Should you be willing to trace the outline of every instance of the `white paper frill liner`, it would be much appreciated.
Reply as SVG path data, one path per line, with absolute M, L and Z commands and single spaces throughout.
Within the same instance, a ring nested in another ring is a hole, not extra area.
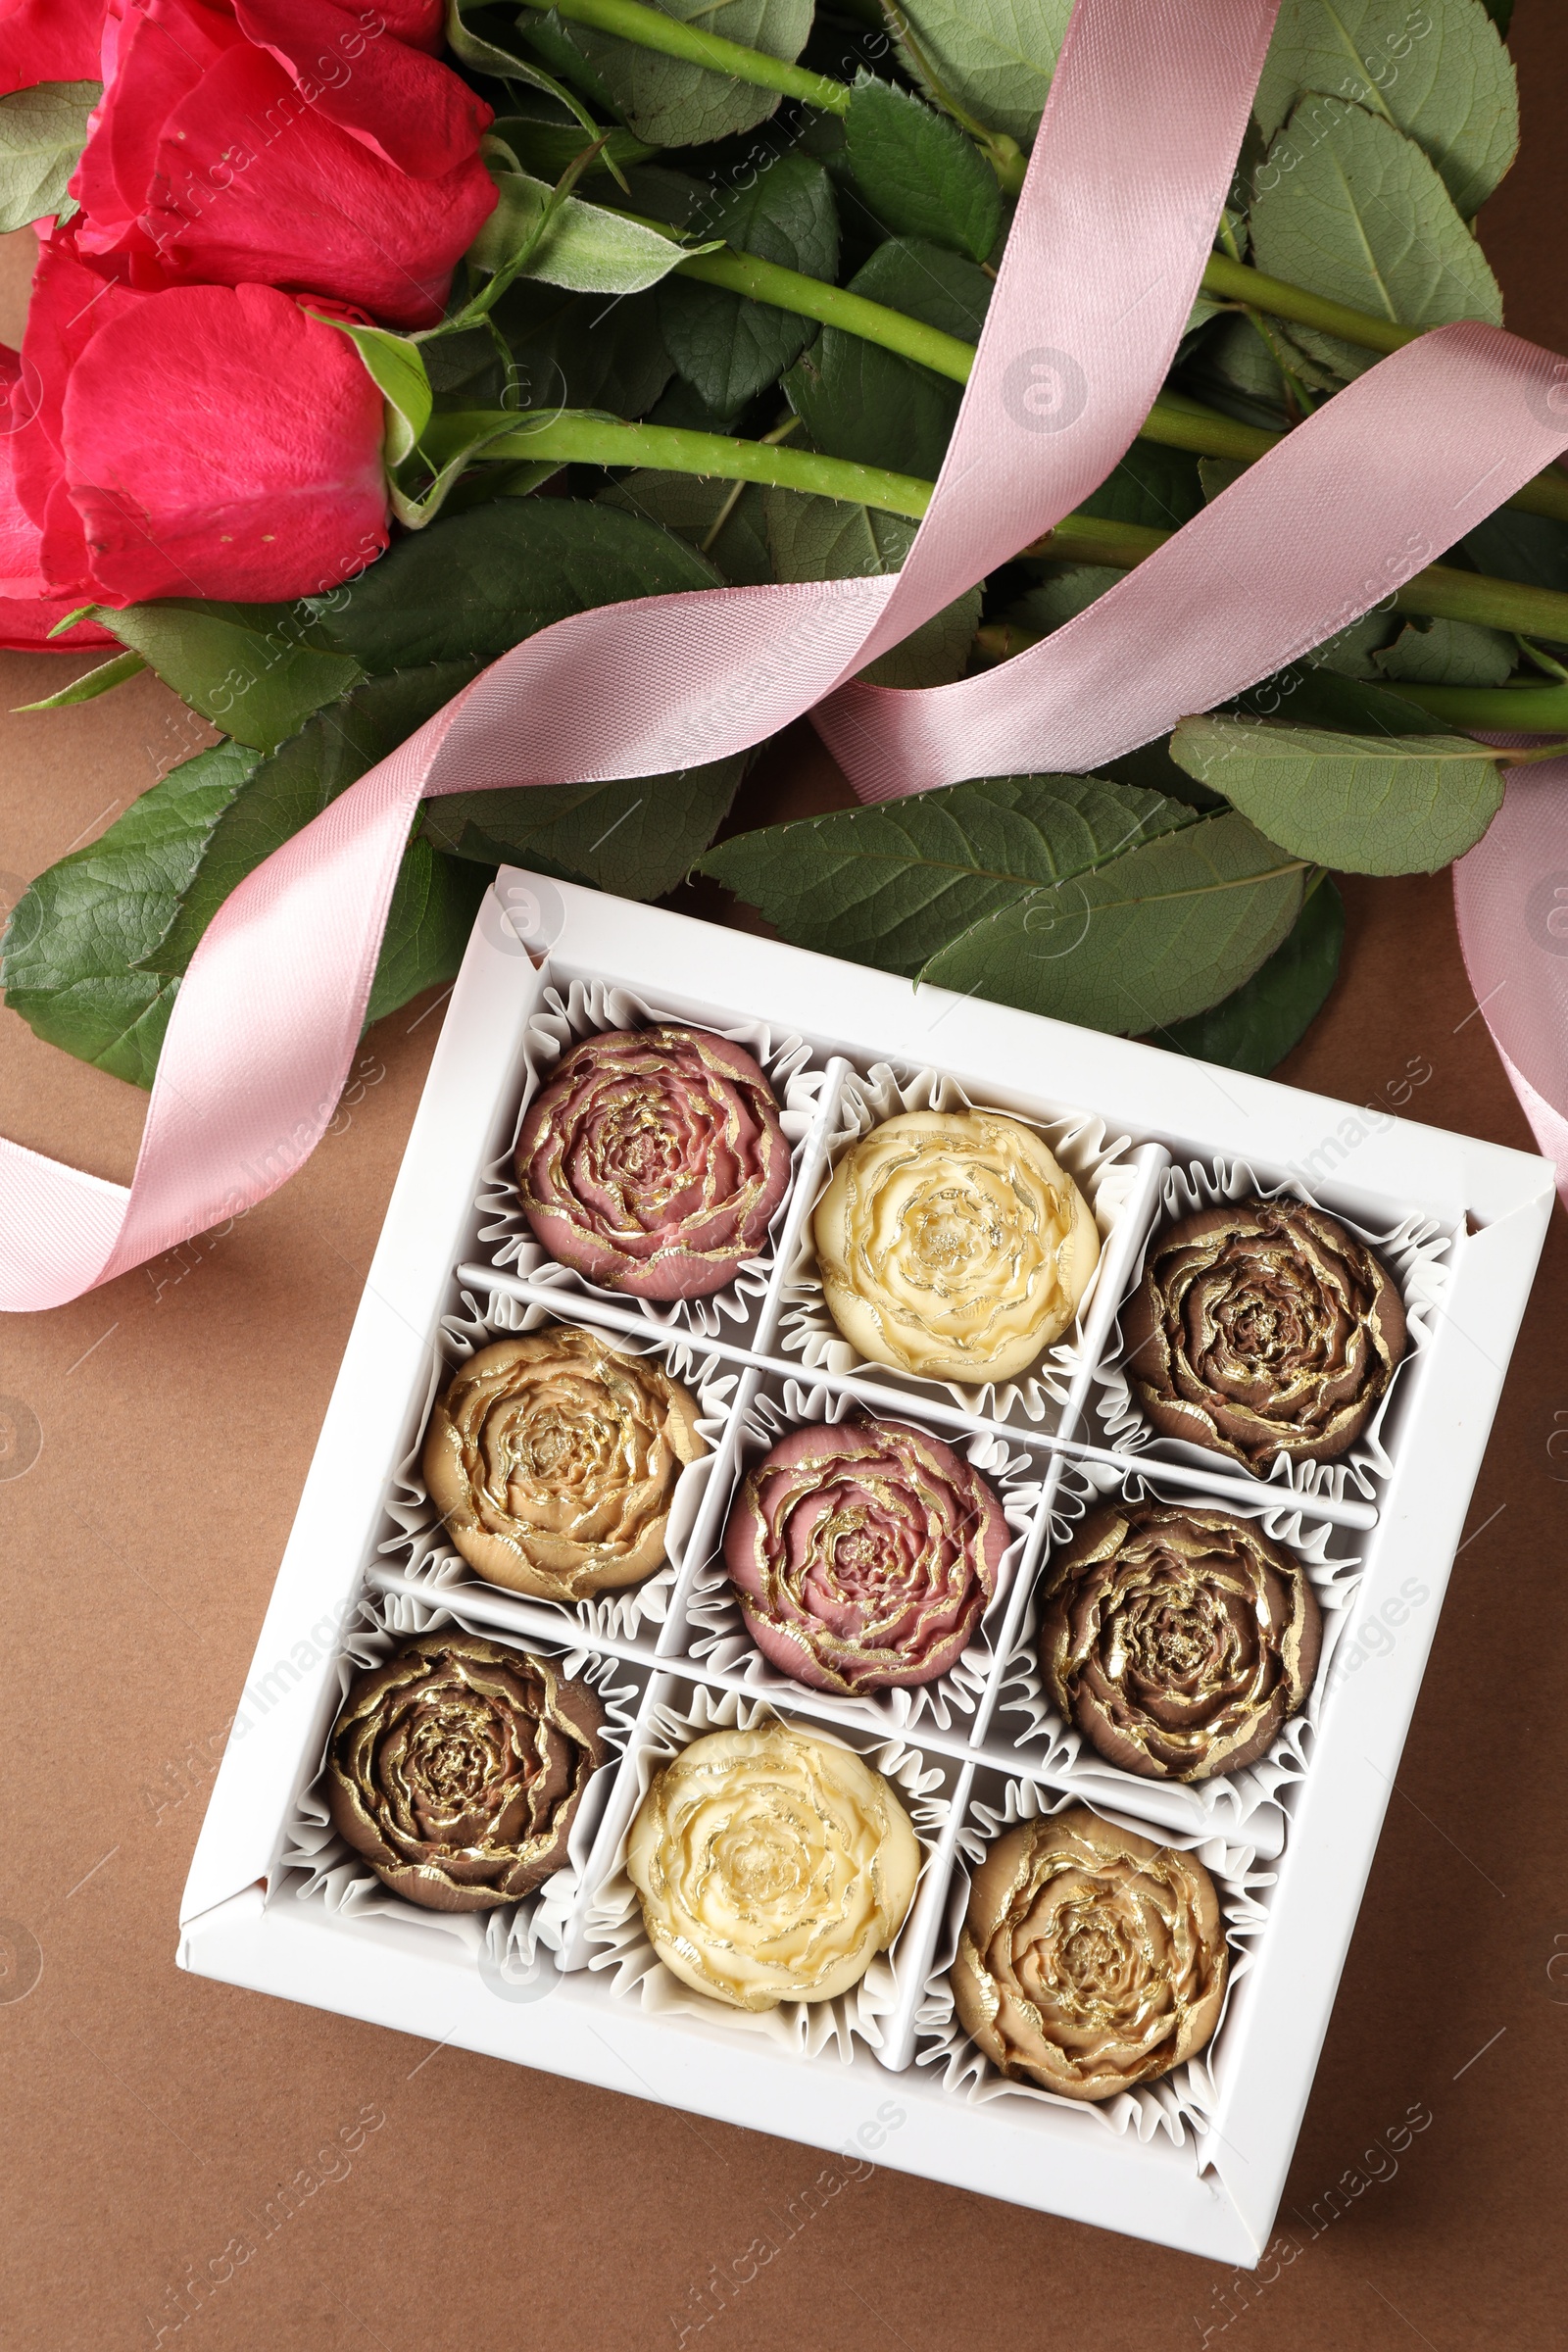
M 483 1912 L 451 1914 L 424 1908 L 390 1890 L 332 1827 L 323 1790 L 324 1760 L 336 1718 L 327 1730 L 317 1774 L 300 1797 L 284 1837 L 279 1886 L 298 1899 L 321 1903 L 337 1919 L 445 1935 L 501 1986 L 522 1984 L 556 1965 L 545 1955 L 561 1951 L 574 1910 L 580 1902 L 592 1842 L 621 1758 L 629 1743 L 647 1681 L 646 1671 L 588 1650 L 524 1640 L 465 1619 L 461 1606 L 436 1606 L 403 1593 L 367 1597 L 358 1623 L 346 1632 L 337 1664 L 339 1705 L 358 1672 L 382 1663 L 412 1637 L 457 1626 L 500 1645 L 547 1657 L 564 1678 L 586 1681 L 602 1700 L 607 1760 L 592 1777 L 568 1835 L 568 1864 L 523 1901 Z
M 689 2018 L 763 2040 L 804 2060 L 829 2052 L 845 2063 L 853 2062 L 857 2039 L 877 2050 L 883 2047 L 893 2019 L 915 1992 L 899 1958 L 952 1807 L 951 1790 L 958 1770 L 891 1739 L 879 1740 L 857 1730 L 830 1731 L 814 1718 L 798 1726 L 816 1739 L 854 1750 L 894 1786 L 923 1848 L 920 1877 L 904 1928 L 890 1950 L 875 1958 L 856 1987 L 830 2000 L 785 2002 L 768 2011 L 747 2012 L 698 1993 L 663 1966 L 645 1932 L 639 1898 L 624 1867 L 630 1827 L 656 1774 L 694 1741 L 717 1731 L 748 1730 L 775 1719 L 779 1711 L 761 1699 L 692 1685 L 680 1703 L 654 1704 L 646 1712 L 626 1769 L 636 1777 L 626 1829 L 584 1919 L 590 1969 L 604 1974 L 612 1997 L 637 2003 L 645 2016 Z
M 1004 2099 L 1055 2110 L 1082 2119 L 1085 2130 L 1105 2130 L 1149 2143 L 1163 2133 L 1178 2147 L 1192 2139 L 1200 2169 L 1223 2084 L 1225 2026 L 1235 1992 L 1251 1967 L 1253 1944 L 1268 1924 L 1267 1895 L 1274 1875 L 1257 1871 L 1251 1848 L 1216 1838 L 1168 1835 L 1163 1841 L 1191 1852 L 1209 1871 L 1218 1894 L 1230 1955 L 1228 1981 L 1218 2025 L 1205 2051 L 1165 2076 L 1102 2102 L 1075 2101 L 1001 2075 L 957 2021 L 950 1977 L 968 1901 L 971 1874 L 993 1839 L 1021 1821 L 1054 1814 L 1084 1799 L 993 1774 L 989 1798 L 973 1797 L 957 1841 L 946 1914 L 935 1959 L 915 2020 L 917 2042 L 915 2064 L 933 2069 L 947 2091 L 976 2107 Z M 1096 1807 L 1113 1822 L 1122 1819 L 1112 1807 Z M 1121 1825 L 1150 1834 L 1149 1825 L 1126 1821 Z
M 1003 1674 L 988 1742 L 991 1759 L 1004 1747 L 1022 1770 L 1066 1783 L 1081 1800 L 1144 1822 L 1151 1834 L 1178 1833 L 1277 1846 L 1282 1824 L 1266 1839 L 1260 1834 L 1256 1815 L 1267 1804 L 1288 1812 L 1291 1793 L 1306 1774 L 1335 1652 L 1351 1615 L 1362 1573 L 1361 1557 L 1348 1548 L 1357 1538 L 1314 1519 L 1293 1500 L 1274 1501 L 1266 1489 L 1255 1501 L 1158 1488 L 1157 1462 L 1150 1457 L 1147 1477 L 1136 1474 L 1119 1483 L 1121 1496 L 1224 1512 L 1256 1521 L 1265 1536 L 1295 1554 L 1304 1570 L 1322 1611 L 1322 1644 L 1312 1689 L 1302 1708 L 1282 1726 L 1272 1746 L 1251 1767 L 1196 1784 L 1148 1779 L 1112 1765 L 1058 1712 L 1046 1692 L 1039 1657 L 1039 1588 L 1048 1571 L 1045 1563 L 1038 1574 L 1015 1648 Z M 1052 1516 L 1052 1544 L 1059 1548 L 1088 1510 L 1107 1499 L 1103 1477 L 1075 1464 L 1055 1494 Z
M 708 1484 L 717 1460 L 740 1376 L 720 1359 L 705 1352 L 700 1340 L 666 1339 L 651 1330 L 646 1338 L 582 1324 L 613 1351 L 650 1358 L 688 1389 L 699 1404 L 698 1433 L 709 1450 L 679 1471 L 671 1498 L 664 1564 L 643 1583 L 587 1596 L 568 1611 L 564 1604 L 527 1595 L 532 1606 L 562 1613 L 564 1642 L 578 1628 L 585 1638 L 623 1639 L 663 1622 Z M 492 1341 L 573 1320 L 569 1294 L 562 1299 L 559 1310 L 494 1293 L 483 1309 L 466 1290 L 458 1308 L 441 1319 L 439 1348 L 432 1356 L 417 1439 L 394 1474 L 384 1510 L 393 1531 L 377 1546 L 380 1559 L 449 1598 L 447 1589 L 484 1581 L 454 1547 L 424 1485 L 421 1466 L 423 1436 L 434 1400 L 455 1370 Z
M 1326 1463 L 1295 1462 L 1277 1454 L 1266 1472 L 1267 1484 L 1300 1494 L 1344 1496 L 1348 1490 L 1369 1498 L 1394 1468 L 1389 1446 L 1396 1442 L 1398 1416 L 1411 1369 L 1429 1343 L 1450 1272 L 1445 1260 L 1452 1240 L 1434 1219 L 1408 1214 L 1385 1229 L 1367 1226 L 1295 1181 L 1266 1182 L 1247 1162 L 1217 1159 L 1169 1168 L 1164 1180 L 1160 1212 L 1128 1284 L 1129 1298 L 1142 1278 L 1150 1242 L 1171 1222 L 1206 1208 L 1247 1198 L 1297 1200 L 1332 1217 L 1374 1251 L 1398 1281 L 1409 1333 L 1405 1353 L 1366 1429 L 1347 1454 Z M 1214 1450 L 1158 1435 L 1150 1427 L 1132 1394 L 1121 1360 L 1122 1338 L 1119 1319 L 1097 1374 L 1097 1409 L 1111 1446 L 1128 1453 L 1145 1451 L 1186 1464 L 1247 1476 L 1246 1465 Z
M 494 1266 L 560 1292 L 562 1317 L 569 1319 L 572 1297 L 602 1298 L 622 1311 L 633 1307 L 655 1327 L 684 1329 L 710 1337 L 739 1338 L 758 1323 L 805 1146 L 825 1084 L 823 1060 L 797 1033 L 777 1033 L 764 1023 L 715 1012 L 676 1010 L 599 979 L 548 985 L 524 1033 L 525 1084 L 507 1149 L 484 1169 L 476 1201 L 478 1240 Z M 705 1298 L 665 1303 L 607 1290 L 555 1260 L 540 1247 L 522 1211 L 512 1159 L 526 1108 L 564 1053 L 590 1035 L 661 1023 L 699 1027 L 742 1046 L 762 1068 L 772 1087 L 792 1152 L 792 1181 L 771 1221 L 768 1251 L 743 1264 L 733 1282 Z
M 1105 1244 L 1136 1194 L 1141 1174 L 1129 1137 L 1109 1135 L 1102 1117 L 1074 1111 L 1053 1119 L 974 1102 L 956 1080 L 933 1067 L 901 1072 L 880 1061 L 863 1074 L 852 1070 L 843 1083 L 820 1179 L 819 1199 L 842 1152 L 876 1127 L 906 1111 L 952 1112 L 988 1107 L 1036 1131 L 1087 1199 L 1101 1235 L 1102 1254 L 1070 1331 L 1049 1348 L 1030 1371 L 1006 1382 L 972 1385 L 929 1379 L 866 1360 L 839 1330 L 828 1311 L 816 1263 L 809 1215 L 803 1221 L 800 1245 L 785 1274 L 780 1346 L 811 1367 L 842 1375 L 862 1371 L 881 1385 L 946 1396 L 973 1415 L 1004 1420 L 1020 1412 L 1033 1424 L 1054 1423 L 1085 1361 L 1084 1327 L 1103 1270 Z
M 999 1567 L 996 1591 L 962 1657 L 946 1674 L 927 1684 L 890 1689 L 858 1697 L 832 1693 L 837 1714 L 887 1737 L 929 1722 L 945 1732 L 973 1718 L 995 1665 L 994 1647 L 1041 1499 L 1040 1457 L 1009 1445 L 1002 1432 L 927 1430 L 982 1473 L 1002 1503 L 1010 1538 Z M 762 1656 L 748 1632 L 736 1592 L 725 1570 L 721 1535 L 712 1553 L 696 1571 L 685 1599 L 690 1656 L 714 1669 L 743 1677 L 748 1690 L 786 1707 L 801 1686 Z M 834 1423 L 868 1412 L 852 1395 L 802 1379 L 781 1379 L 773 1392 L 763 1390 L 746 1410 L 729 1503 L 731 1509 L 742 1479 L 791 1428 L 808 1423 Z M 912 1398 L 908 1421 L 920 1426 L 918 1400 Z

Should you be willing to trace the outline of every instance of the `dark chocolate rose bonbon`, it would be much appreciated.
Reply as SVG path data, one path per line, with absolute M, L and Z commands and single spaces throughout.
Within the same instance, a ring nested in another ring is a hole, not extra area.
M 457 1372 L 433 1408 L 421 1457 L 426 1484 L 456 1548 L 481 1575 L 512 1590 L 564 1603 L 640 1582 L 662 1565 L 671 1497 L 682 1467 L 704 1452 L 693 1397 L 656 1362 L 612 1347 L 597 1334 L 576 1327 L 551 1326 L 484 1348 Z
M 479 1911 L 519 1900 L 565 1864 L 568 1834 L 588 1779 L 607 1756 L 600 1700 L 585 1682 L 565 1678 L 551 1660 L 451 1630 L 412 1640 L 384 1664 L 357 1675 L 344 1700 L 328 1748 L 325 1778 L 329 1811 L 335 1828 L 388 1886 L 418 1905 L 446 1912 Z
M 1164 2075 L 1204 2048 L 1218 2022 L 1228 1971 L 1223 1924 L 1213 1882 L 1196 1857 L 1108 1823 L 1083 1807 L 1025 1822 L 997 1838 L 976 1871 L 951 1980 L 958 2019 L 987 2057 L 1004 2074 L 1072 2100 L 1100 2101 Z
M 768 1080 L 744 1048 L 705 1031 L 669 1024 L 591 1035 L 569 1051 L 523 1116 L 514 1165 L 525 1213 L 538 1241 L 552 1256 L 606 1288 L 662 1302 L 700 1297 L 721 1289 L 765 1248 L 769 1222 L 788 1187 L 791 1155 Z
M 1243 1200 L 1185 1217 L 1156 1237 L 1123 1321 L 1128 1380 L 1153 1427 L 1260 1469 L 1277 1453 L 1304 1462 L 1333 1459 L 1352 1446 L 1379 1404 L 1406 1347 L 1406 1324 L 1398 1289 L 1377 1257 L 1334 1217 L 1292 1199 Z
M 807 1686 L 847 1695 L 931 1681 L 957 1663 L 993 1594 L 1008 1535 L 1001 1503 L 985 1480 L 948 1445 L 901 1422 L 856 1419 L 793 1429 L 748 1476 L 736 1497 L 725 1532 L 724 1559 L 751 1635 L 768 1661 Z
M 1097 1510 L 1049 1568 L 1041 1586 L 1040 1656 L 1047 1689 L 1058 1711 L 1110 1762 L 1143 1777 L 1197 1782 L 1237 1770 L 1260 1756 L 1310 1690 L 1321 1642 L 1321 1611 L 1304 1571 L 1289 1551 L 1265 1538 L 1254 1522 L 1221 1510 L 1141 1502 Z

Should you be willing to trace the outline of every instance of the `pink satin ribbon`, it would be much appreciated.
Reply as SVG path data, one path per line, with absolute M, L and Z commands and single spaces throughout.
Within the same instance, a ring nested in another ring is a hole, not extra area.
M 1507 782 L 1503 807 L 1483 840 L 1453 866 L 1454 896 L 1460 940 L 1472 990 L 1543 1153 L 1556 1163 L 1558 1198 L 1568 1203 L 1568 759 L 1513 770 Z
M 941 689 L 902 694 L 853 682 L 864 663 L 1073 510 L 1128 448 L 1167 370 L 1207 259 L 1278 0 L 1077 0 L 973 371 L 927 517 L 897 578 L 701 591 L 574 614 L 518 646 L 242 883 L 210 925 L 181 985 L 163 1049 L 134 1179 L 127 1191 L 0 1141 L 0 1307 L 38 1310 L 76 1297 L 271 1193 L 308 1157 L 331 1117 L 356 1049 L 407 832 L 423 796 L 663 772 L 748 748 L 808 710 L 865 801 L 989 773 L 1092 767 L 1264 677 L 1395 589 L 1558 454 L 1568 427 L 1552 409 L 1553 356 L 1482 325 L 1443 329 L 1366 372 L 1077 620 L 997 672 Z

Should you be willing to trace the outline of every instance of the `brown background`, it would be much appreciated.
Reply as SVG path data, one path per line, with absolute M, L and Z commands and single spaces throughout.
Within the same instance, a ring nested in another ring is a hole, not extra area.
M 0 1488 L 6 1691 L 0 1706 L 0 2054 L 4 2068 L 5 2343 L 56 2352 L 150 2344 L 179 2314 L 179 2288 L 244 2231 L 257 2250 L 167 2344 L 401 2352 L 566 2345 L 597 2352 L 674 2346 L 710 2264 L 729 2265 L 815 2177 L 824 2159 L 797 2146 L 177 1974 L 176 1909 L 191 1848 L 442 1016 L 421 1002 L 370 1034 L 356 1105 L 293 1184 L 214 1246 L 196 1245 L 51 1315 L 0 1320 L 0 1393 L 30 1406 L 44 1433 L 37 1465 Z M 849 2184 L 690 2341 L 711 2352 L 1075 2343 L 1362 2348 L 1561 2345 L 1562 2064 L 1568 1996 L 1547 1964 L 1568 1942 L 1561 1773 L 1563 1537 L 1568 1524 L 1568 1229 L 1558 1215 L 1499 1413 L 1326 2043 L 1280 2219 L 1299 2250 L 1270 2281 L 880 2170 Z M 1410 1114 L 1526 1149 L 1531 1141 L 1462 975 L 1446 877 L 1349 886 L 1350 940 L 1333 1004 L 1281 1075 L 1351 1100 L 1374 1098 L 1416 1062 L 1432 1065 Z M 0 884 L 8 893 L 110 819 L 193 744 L 172 698 L 147 677 L 73 714 L 1 718 Z M 1515 327 L 1568 352 L 1568 292 L 1561 279 L 1568 24 L 1549 0 L 1521 0 L 1515 36 L 1525 92 L 1525 157 L 1483 223 Z M 0 1010 L 0 1132 L 122 1180 L 129 1176 L 145 1099 L 49 1049 Z M 773 766 L 759 811 L 834 797 L 834 778 L 810 759 Z M 71 674 L 61 662 L 0 656 L 0 705 L 9 710 Z M 1351 2167 L 1384 2175 L 1317 2236 L 1301 2217 Z M 368 2107 L 384 2116 L 344 2169 L 318 2154 Z M 1367 2152 L 1417 2103 L 1434 2119 L 1397 2160 Z M 281 2181 L 304 2199 L 294 2218 L 257 2244 L 254 2218 Z

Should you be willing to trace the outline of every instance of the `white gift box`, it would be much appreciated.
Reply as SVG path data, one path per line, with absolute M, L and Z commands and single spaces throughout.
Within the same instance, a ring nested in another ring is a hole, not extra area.
M 471 937 L 203 1827 L 182 1903 L 179 1964 L 200 1973 L 1249 2267 L 1267 2244 L 1452 1560 L 1553 1200 L 1544 1160 L 505 868 Z M 688 1993 L 646 1951 L 621 1870 L 626 1829 L 649 1773 L 685 1736 L 772 1709 L 881 1762 L 913 1809 L 923 1874 L 904 1931 L 856 1994 L 758 2020 Z M 1032 1592 L 1042 1561 L 1094 1496 L 1120 1489 L 1248 1510 L 1301 1556 L 1325 1609 L 1325 1653 L 1310 1703 L 1250 1771 L 1198 1788 L 1141 1781 L 1107 1766 L 1054 1716 L 1031 1669 Z M 1079 1801 L 1201 1856 L 1217 1882 L 1234 1966 L 1226 2012 L 1203 2057 L 1104 2106 L 1075 2106 L 1000 2079 L 956 2025 L 945 1976 L 966 1875 L 1001 1827 Z M 730 1493 L 768 1432 L 858 1403 L 919 1422 L 986 1469 L 1008 1510 L 1009 1544 L 1000 1594 L 946 1688 L 847 1701 L 790 1685 L 754 1652 L 713 1570 Z M 1384 1243 L 1410 1310 L 1413 1345 L 1371 1438 L 1335 1473 L 1259 1478 L 1139 1428 L 1116 1369 L 1119 1312 L 1159 1217 L 1253 1186 L 1301 1193 Z M 838 1149 L 891 1111 L 920 1102 L 992 1106 L 1041 1126 L 1091 1200 L 1103 1238 L 1101 1264 L 1077 1324 L 1032 1373 L 1001 1390 L 963 1391 L 864 1366 L 825 1320 L 810 1259 L 809 1216 Z M 448 1622 L 556 1655 L 606 1696 L 611 1750 L 574 1827 L 568 1867 L 514 1910 L 449 1919 L 391 1896 L 332 1834 L 314 1783 L 347 1680 L 397 1637 Z M 574 1035 L 668 1015 L 736 1037 L 769 1069 L 795 1158 L 767 1252 L 719 1299 L 658 1308 L 600 1291 L 541 1257 L 510 1194 L 508 1160 L 523 1103 Z M 666 1570 L 650 1590 L 566 1609 L 489 1587 L 445 1546 L 417 1477 L 418 1440 L 439 1378 L 488 1337 L 563 1318 L 662 1360 L 697 1392 L 711 1451 L 681 1483 Z

